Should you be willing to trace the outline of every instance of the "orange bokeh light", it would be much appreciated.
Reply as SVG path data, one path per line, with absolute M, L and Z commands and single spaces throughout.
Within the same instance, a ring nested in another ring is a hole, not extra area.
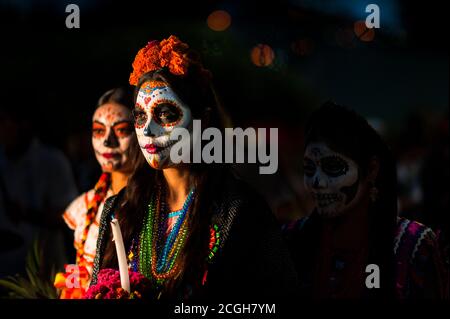
M 375 36 L 375 31 L 372 27 L 372 29 L 367 28 L 365 21 L 356 21 L 354 25 L 354 31 L 356 35 L 360 40 L 365 42 L 369 42 L 373 40 Z
M 223 31 L 227 29 L 230 26 L 231 22 L 231 17 L 228 13 L 228 12 L 222 10 L 218 10 L 213 12 L 208 16 L 207 20 L 207 24 L 209 28 L 215 31 Z
M 259 44 L 253 48 L 251 52 L 251 59 L 254 64 L 261 67 L 268 66 L 272 64 L 275 57 L 274 51 L 272 49 L 269 45 L 263 44 Z

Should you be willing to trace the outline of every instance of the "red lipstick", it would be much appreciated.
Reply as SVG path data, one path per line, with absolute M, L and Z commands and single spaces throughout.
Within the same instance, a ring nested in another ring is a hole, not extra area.
M 119 154 L 111 153 L 103 153 L 102 156 L 107 159 L 110 159 Z
M 153 144 L 146 144 L 144 147 L 145 150 L 150 154 L 154 154 L 159 152 L 161 148 Z

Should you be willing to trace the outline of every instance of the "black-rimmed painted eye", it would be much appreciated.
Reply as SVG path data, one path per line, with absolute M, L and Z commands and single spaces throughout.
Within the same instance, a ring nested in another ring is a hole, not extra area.
M 316 170 L 316 166 L 314 162 L 312 160 L 308 158 L 304 158 L 304 163 L 303 165 L 304 173 L 307 177 L 311 177 L 314 176 Z
M 332 177 L 337 177 L 346 174 L 349 169 L 349 165 L 348 165 L 347 161 L 346 161 L 340 157 L 335 155 L 333 156 L 328 156 L 321 159 L 321 166 L 323 171 L 328 175 Z
M 180 108 L 173 104 L 169 103 L 160 103 L 153 108 L 153 117 L 157 123 L 163 126 L 168 125 L 174 125 L 180 120 L 182 116 L 182 112 Z
M 139 108 L 135 108 L 132 112 L 133 117 L 136 129 L 137 128 L 142 128 L 145 124 L 147 121 L 147 117 L 148 119 L 146 112 Z

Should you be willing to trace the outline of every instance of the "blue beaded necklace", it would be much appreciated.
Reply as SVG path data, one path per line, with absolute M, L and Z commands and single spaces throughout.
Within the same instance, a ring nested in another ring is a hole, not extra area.
M 195 195 L 195 188 L 190 191 L 183 205 L 182 209 L 166 214 L 167 206 L 163 200 L 164 196 L 161 188 L 153 194 L 148 209 L 148 214 L 144 220 L 143 227 L 138 240 L 133 240 L 131 251 L 129 255 L 130 263 L 130 267 L 137 270 L 149 278 L 154 278 L 159 285 L 175 271 L 177 257 L 184 244 L 187 231 L 186 217 Z M 166 230 L 168 218 L 178 216 L 170 232 L 166 235 Z
M 160 255 L 158 259 L 157 266 L 157 271 L 160 273 L 168 271 L 168 269 L 175 256 L 170 259 L 168 257 L 170 251 L 171 251 L 179 233 L 180 228 L 184 221 L 188 210 L 193 200 L 194 190 L 192 190 L 188 195 L 183 205 L 182 209 L 171 213 L 173 217 L 174 216 L 179 216 L 175 224 L 166 239 L 164 246 Z M 167 217 L 171 217 L 169 213 Z

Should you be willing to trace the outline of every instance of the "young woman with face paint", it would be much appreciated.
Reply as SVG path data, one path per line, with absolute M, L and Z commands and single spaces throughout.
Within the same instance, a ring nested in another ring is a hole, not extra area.
M 396 172 L 395 160 L 387 146 L 366 120 L 352 111 L 332 103 L 327 103 L 313 114 L 306 128 L 304 160 L 304 182 L 315 203 L 315 210 L 311 215 L 286 226 L 286 232 L 290 245 L 290 249 L 300 277 L 300 293 L 304 296 L 320 299 L 348 299 L 371 298 L 392 299 L 444 297 L 444 281 L 441 261 L 436 246 L 433 232 L 428 228 L 416 222 L 397 217 Z M 365 272 L 369 263 L 378 266 L 379 273 L 372 273 L 373 283 L 379 282 L 379 288 L 369 288 L 366 281 L 371 272 Z
M 126 185 L 132 166 L 129 156 L 130 144 L 136 143 L 134 128 L 130 106 L 133 98 L 123 88 L 107 91 L 99 100 L 98 105 L 92 117 L 92 143 L 96 158 L 100 165 L 103 173 L 94 188 L 76 198 L 68 207 L 63 215 L 65 222 L 74 232 L 74 246 L 76 250 L 76 264 L 80 267 L 80 271 L 86 274 L 85 280 L 81 282 L 87 286 L 81 288 L 87 288 L 95 255 L 99 221 L 105 200 L 109 197 L 117 193 Z M 64 289 L 62 298 L 77 297 L 81 295 L 65 296 Z
M 187 46 L 172 35 L 168 40 L 151 42 L 139 52 L 133 65 L 134 71 L 129 82 L 136 86 L 136 103 L 133 111 L 137 138 L 139 143 L 136 166 L 125 191 L 107 201 L 102 217 L 92 285 L 96 283 L 96 275 L 101 268 L 117 268 L 116 252 L 112 243 L 109 222 L 113 214 L 118 217 L 124 240 L 130 268 L 145 275 L 152 283 L 154 298 L 177 300 L 193 299 L 242 298 L 265 296 L 279 296 L 290 291 L 296 281 L 296 274 L 273 217 L 266 203 L 243 183 L 237 180 L 226 167 L 215 164 L 202 164 L 172 163 L 169 152 L 173 144 L 169 137 L 174 128 L 183 127 L 191 131 L 193 119 L 200 119 L 204 127 L 223 128 L 222 110 L 212 87 L 209 72 L 203 68 L 198 58 Z

